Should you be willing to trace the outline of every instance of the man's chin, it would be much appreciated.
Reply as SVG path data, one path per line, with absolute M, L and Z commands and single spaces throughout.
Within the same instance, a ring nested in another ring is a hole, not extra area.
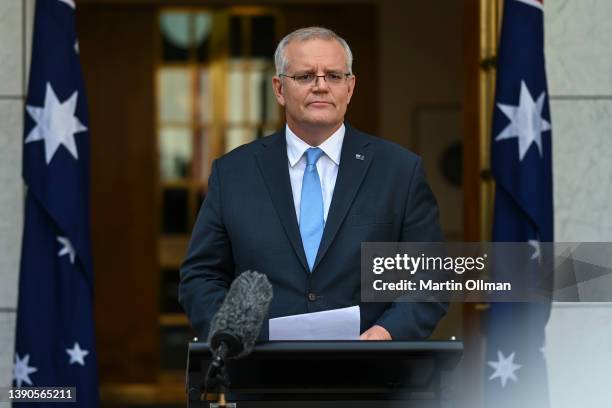
M 312 118 L 307 118 L 304 122 L 307 126 L 312 127 L 328 128 L 330 127 L 337 126 L 344 121 L 335 117 L 334 118 L 330 117 L 310 117 Z

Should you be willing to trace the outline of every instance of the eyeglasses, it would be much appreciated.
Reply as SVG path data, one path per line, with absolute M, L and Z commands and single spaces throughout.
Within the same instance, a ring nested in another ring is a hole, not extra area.
M 351 73 L 333 72 L 329 72 L 324 75 L 317 75 L 313 73 L 305 73 L 292 76 L 283 74 L 279 74 L 280 77 L 287 77 L 292 79 L 298 84 L 304 86 L 308 85 L 312 85 L 319 78 L 323 78 L 327 84 L 334 85 L 338 85 L 344 82 L 348 77 L 352 75 Z

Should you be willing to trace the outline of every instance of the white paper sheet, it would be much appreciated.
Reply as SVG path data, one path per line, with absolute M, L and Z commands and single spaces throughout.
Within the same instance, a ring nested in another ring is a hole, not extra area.
M 346 308 L 296 315 L 282 317 L 269 320 L 269 340 L 358 340 L 360 333 L 360 309 L 358 305 Z

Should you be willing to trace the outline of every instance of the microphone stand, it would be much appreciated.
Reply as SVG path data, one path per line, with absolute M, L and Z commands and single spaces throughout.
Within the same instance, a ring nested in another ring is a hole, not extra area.
M 212 361 L 207 372 L 206 379 L 205 396 L 209 387 L 214 387 L 217 389 L 218 399 L 218 408 L 225 408 L 227 405 L 225 394 L 230 384 L 225 362 L 229 349 L 225 342 L 223 340 L 214 352 Z

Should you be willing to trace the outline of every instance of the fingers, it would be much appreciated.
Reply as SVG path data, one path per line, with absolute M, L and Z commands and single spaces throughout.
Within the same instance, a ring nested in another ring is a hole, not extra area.
M 381 340 L 391 340 L 391 337 L 388 331 L 381 326 L 375 325 L 360 335 L 360 340 L 374 340 L 372 341 Z

